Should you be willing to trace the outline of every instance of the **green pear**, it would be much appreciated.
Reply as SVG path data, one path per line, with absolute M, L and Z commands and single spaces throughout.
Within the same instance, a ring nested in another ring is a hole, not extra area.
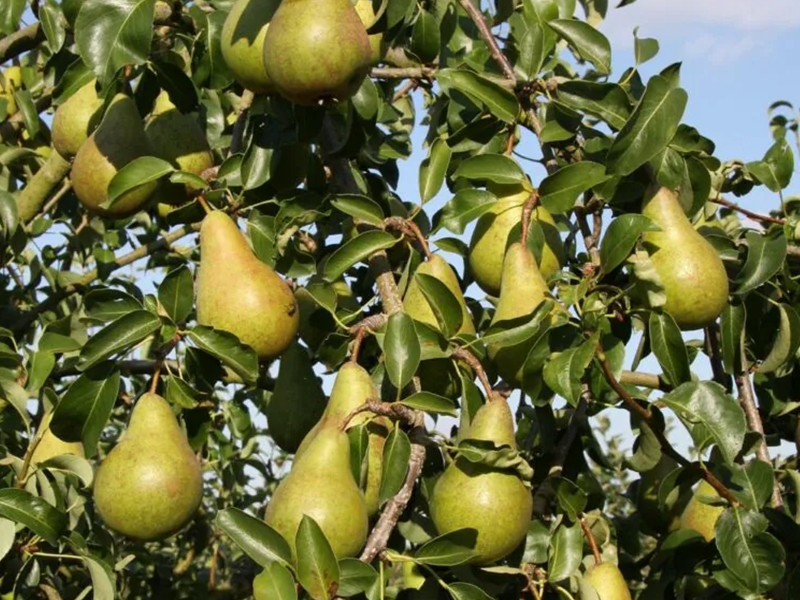
M 223 25 L 220 38 L 220 46 L 223 59 L 237 82 L 254 93 L 273 93 L 275 89 L 267 73 L 264 61 L 264 41 L 269 24 L 281 0 L 236 0 Z
M 154 393 L 146 393 L 135 403 L 126 432 L 117 444 L 100 464 L 95 478 L 93 494 L 96 507 L 104 522 L 112 529 L 130 538 L 147 541 L 163 539 L 179 531 L 192 519 L 202 500 L 203 487 L 201 466 L 166 400 Z
M 369 400 L 378 398 L 378 393 L 369 372 L 353 361 L 343 364 L 337 373 L 330 399 L 320 420 L 306 436 L 297 451 L 295 458 L 299 459 L 307 450 L 322 430 L 329 428 L 340 428 L 351 411 L 362 405 Z M 370 516 L 376 514 L 379 508 L 379 494 L 383 471 L 383 452 L 386 439 L 393 423 L 385 417 L 378 417 L 372 412 L 366 411 L 354 416 L 349 422 L 348 427 L 353 427 L 366 423 L 368 438 L 366 480 L 363 486 L 366 505 Z
M 487 188 L 498 197 L 498 201 L 478 219 L 470 243 L 468 262 L 470 270 L 476 282 L 489 295 L 498 296 L 500 292 L 502 271 L 506 250 L 511 243 L 519 241 L 521 232 L 522 209 L 533 189 L 527 180 L 523 185 L 501 185 L 493 184 Z M 545 240 L 540 261 L 538 265 L 542 276 L 546 279 L 561 268 L 564 258 L 563 244 L 559 231 L 551 214 L 540 204 L 531 212 L 531 222 L 538 222 L 543 231 Z
M 265 521 L 282 535 L 290 545 L 295 556 L 295 536 L 303 516 L 307 515 L 315 520 L 322 530 L 338 558 L 355 556 L 364 544 L 368 531 L 368 515 L 364 497 L 353 476 L 350 465 L 350 446 L 347 434 L 336 427 L 327 427 L 320 430 L 300 457 L 296 459 L 289 474 L 283 479 L 274 492 L 266 509 Z
M 196 281 L 197 323 L 235 334 L 242 343 L 251 346 L 262 360 L 274 359 L 287 348 L 297 333 L 299 321 L 298 305 L 291 288 L 271 267 L 258 259 L 233 220 L 225 212 L 213 211 L 204 218 L 200 232 L 201 259 Z
M 107 208 L 100 206 L 108 200 L 108 185 L 117 172 L 135 159 L 152 154 L 152 150 L 145 134 L 143 124 L 133 99 L 119 93 L 114 97 L 98 127 L 79 148 L 74 160 L 71 173 L 73 188 L 79 200 L 89 211 L 106 217 L 119 218 L 131 215 L 142 209 L 150 200 L 157 187 L 156 181 L 143 184 L 129 191 L 116 200 L 114 204 Z
M 631 600 L 631 595 L 627 584 L 621 572 L 617 566 L 612 563 L 604 562 L 589 568 L 580 582 L 581 594 L 582 598 L 589 597 L 588 593 L 582 591 L 587 587 L 593 590 L 598 600 Z
M 690 330 L 704 327 L 714 322 L 728 302 L 729 282 L 725 268 L 717 252 L 711 244 L 695 230 L 682 209 L 677 194 L 668 188 L 654 185 L 646 193 L 641 213 L 660 227 L 661 231 L 643 233 L 643 239 L 653 264 L 662 282 L 667 299 L 663 309 L 672 316 L 681 329 Z
M 356 0 L 354 5 L 355 9 L 365 28 L 368 29 L 374 25 L 377 21 L 373 3 L 373 0 Z M 382 61 L 387 51 L 387 46 L 384 42 L 384 34 L 383 31 L 368 35 L 371 51 L 371 65 L 377 65 Z
M 57 108 L 54 115 L 51 129 L 53 146 L 60 155 L 68 160 L 74 157 L 97 125 L 103 104 L 103 100 L 98 95 L 95 87 L 96 79 L 92 80 L 80 88 L 62 104 Z
M 145 122 L 145 131 L 155 156 L 168 162 L 177 169 L 199 176 L 207 169 L 214 166 L 214 157 L 202 129 L 195 118 L 182 114 L 170 100 L 166 91 L 162 91 L 158 96 L 153 110 Z M 163 181 L 156 195 L 157 202 L 175 205 L 186 203 L 190 198 L 187 192 L 192 192 L 190 187 Z
M 321 417 L 326 407 L 326 399 L 319 379 L 315 373 L 307 351 L 298 342 L 293 342 L 282 355 L 278 375 L 273 392 L 266 410 L 267 421 L 270 427 L 270 435 L 277 445 L 286 452 L 295 452 L 305 437 Z
M 459 456 L 446 469 L 436 482 L 430 501 L 431 519 L 440 535 L 462 528 L 473 528 L 477 530 L 476 555 L 470 560 L 470 564 L 482 565 L 494 562 L 507 556 L 524 540 L 531 520 L 532 508 L 532 493 L 516 473 L 491 468 L 485 465 L 473 463 Z M 477 411 L 466 435 L 466 439 L 483 440 L 517 449 L 514 431 L 514 419 L 506 401 L 499 397 L 488 402 Z
M 54 434 L 49 427 L 52 416 L 52 413 L 47 413 L 41 421 L 40 428 L 43 432 L 40 439 L 31 456 L 31 464 L 38 464 L 56 456 L 67 455 L 74 455 L 85 459 L 85 455 L 83 444 L 79 442 L 67 442 L 61 439 Z
M 358 91 L 370 68 L 371 48 L 366 29 L 350 0 L 283 0 L 272 18 L 264 43 L 264 60 L 268 75 L 280 94 L 292 102 L 303 105 L 316 105 L 325 100 L 346 101 Z
M 703 500 L 717 500 L 721 498 L 710 484 L 703 480 L 699 484 L 680 517 L 680 527 L 694 530 L 701 534 L 705 540 L 710 542 L 715 539 L 715 526 L 719 516 L 725 511 L 725 506 L 709 504 Z

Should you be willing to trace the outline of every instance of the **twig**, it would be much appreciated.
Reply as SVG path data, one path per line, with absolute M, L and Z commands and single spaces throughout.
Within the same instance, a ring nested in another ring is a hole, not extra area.
M 483 15 L 479 9 L 473 4 L 471 0 L 458 0 L 460 5 L 467 13 L 477 27 L 482 38 L 486 43 L 492 56 L 506 78 L 510 81 L 516 83 L 516 78 L 513 68 L 508 60 L 502 52 Z
M 526 247 L 529 234 L 531 215 L 534 209 L 538 206 L 540 199 L 538 192 L 535 190 L 531 192 L 529 197 L 523 205 L 522 210 L 521 233 L 521 244 Z
M 485 371 L 477 357 L 464 347 L 456 347 L 453 351 L 452 356 L 458 360 L 463 362 L 473 369 L 477 375 L 486 393 L 487 400 L 491 398 L 496 392 L 492 388 Z
M 728 393 L 732 393 L 732 387 L 730 378 L 725 372 L 721 356 L 720 341 L 720 333 L 718 325 L 715 323 L 705 328 L 704 332 L 706 353 L 707 353 L 712 369 L 713 379 L 725 388 Z
M 368 330 L 365 328 L 359 328 L 354 336 L 350 359 L 351 362 L 357 363 L 360 352 L 361 345 L 366 334 Z
M 785 219 L 774 217 L 753 212 L 723 198 L 719 197 L 712 201 L 722 206 L 740 213 L 751 219 L 764 223 L 769 223 L 783 225 L 786 223 Z
M 349 412 L 342 421 L 339 429 L 346 430 L 351 420 L 360 413 L 370 412 L 376 415 L 385 416 L 396 420 L 400 420 L 405 422 L 411 426 L 415 425 L 418 413 L 414 410 L 401 404 L 393 403 L 385 403 L 376 398 L 367 401 Z
M 151 393 L 155 394 L 157 389 L 161 371 L 164 365 L 166 358 L 179 342 L 182 338 L 182 334 L 180 332 L 176 332 L 172 338 L 166 343 L 155 351 L 155 357 L 153 369 L 153 375 L 149 390 Z
M 579 517 L 579 523 L 591 549 L 595 564 L 598 565 L 602 563 L 602 557 L 593 534 L 584 514 Z
M 26 451 L 21 468 L 15 480 L 15 487 L 20 488 L 24 488 L 27 478 L 28 472 L 32 458 L 37 446 L 38 446 L 42 439 L 46 428 L 42 427 L 40 422 L 40 426 L 30 443 Z
M 670 391 L 673 387 L 665 382 L 659 375 L 648 373 L 629 371 L 622 371 L 619 378 L 620 383 L 661 390 L 662 391 Z
M 243 137 L 249 109 L 252 104 L 254 97 L 253 91 L 245 90 L 242 95 L 237 110 L 237 116 L 233 130 L 229 155 L 239 152 Z
M 67 179 L 64 179 L 61 187 L 47 202 L 43 207 L 40 214 L 43 215 L 49 213 L 58 203 L 72 188 L 71 180 Z
M 594 271 L 600 268 L 601 263 L 600 254 L 597 245 L 599 242 L 602 226 L 602 218 L 599 211 L 593 212 L 593 228 L 590 229 L 586 218 L 587 212 L 583 206 L 577 206 L 574 211 L 576 216 L 579 227 L 584 240 L 584 244 L 589 254 L 592 266 Z
M 596 353 L 596 357 L 606 380 L 615 392 L 619 395 L 623 402 L 630 411 L 636 414 L 645 421 L 650 423 L 653 417 L 652 412 L 648 409 L 643 407 L 639 402 L 635 400 L 616 378 L 602 348 L 598 346 Z
M 416 223 L 411 220 L 400 217 L 387 217 L 383 222 L 385 228 L 389 229 L 393 229 L 403 234 L 416 240 L 420 246 L 426 258 L 430 259 L 432 255 L 426 239 Z
M 0 64 L 18 56 L 38 46 L 45 38 L 44 31 L 39 22 L 36 22 L 21 29 L 0 39 Z
M 419 82 L 415 80 L 410 80 L 404 85 L 392 96 L 391 103 L 392 104 L 416 90 L 419 86 Z

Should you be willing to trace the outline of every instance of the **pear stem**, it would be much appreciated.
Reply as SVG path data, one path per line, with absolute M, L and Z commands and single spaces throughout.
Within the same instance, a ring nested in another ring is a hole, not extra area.
M 156 356 L 154 364 L 152 381 L 149 387 L 149 393 L 156 394 L 161 372 L 167 357 L 183 337 L 182 332 L 176 332 L 171 340 L 155 351 L 155 356 Z
M 579 520 L 580 525 L 590 547 L 594 560 L 596 566 L 602 563 L 602 558 L 597 544 L 590 527 L 585 517 L 585 513 L 580 515 Z
M 357 362 L 362 342 L 367 333 L 372 333 L 382 327 L 387 322 L 387 316 L 382 313 L 366 317 L 356 324 L 349 328 L 350 335 L 354 337 L 350 360 L 352 362 Z
M 540 199 L 538 192 L 535 190 L 531 192 L 529 197 L 523 205 L 522 210 L 521 237 L 521 244 L 526 247 L 529 233 L 531 214 L 539 203 Z
M 197 198 L 198 202 L 203 209 L 206 214 L 211 214 L 212 210 L 205 198 L 203 194 L 197 196 Z
M 488 380 L 486 373 L 477 357 L 464 347 L 456 347 L 453 352 L 453 357 L 463 362 L 473 369 L 477 375 L 485 391 L 488 400 L 491 400 L 496 394 L 493 390 Z

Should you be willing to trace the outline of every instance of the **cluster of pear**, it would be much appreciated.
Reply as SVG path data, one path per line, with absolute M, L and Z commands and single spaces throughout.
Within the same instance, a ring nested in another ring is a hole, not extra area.
M 276 93 L 300 105 L 315 105 L 324 100 L 344 101 L 356 93 L 372 65 L 382 61 L 384 50 L 383 33 L 368 35 L 367 30 L 377 22 L 377 16 L 370 0 L 311 0 L 237 0 L 227 17 L 221 33 L 221 52 L 225 62 L 237 82 L 255 93 Z
M 109 204 L 108 186 L 114 176 L 124 167 L 136 159 L 145 156 L 154 156 L 169 162 L 174 168 L 197 175 L 214 165 L 214 157 L 200 125 L 194 117 L 181 113 L 171 101 L 166 91 L 160 93 L 150 114 L 143 121 L 133 99 L 123 94 L 115 94 L 104 110 L 106 103 L 96 90 L 96 80 L 92 80 L 80 88 L 57 108 L 52 122 L 52 141 L 54 149 L 64 158 L 72 161 L 71 176 L 74 192 L 84 207 L 92 213 L 111 218 L 120 218 L 132 215 L 146 208 L 153 202 L 175 205 L 186 203 L 192 190 L 186 186 L 158 181 L 147 182 L 128 191 Z

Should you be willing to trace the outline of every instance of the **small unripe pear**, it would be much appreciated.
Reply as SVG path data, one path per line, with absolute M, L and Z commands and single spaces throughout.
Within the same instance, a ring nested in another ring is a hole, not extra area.
M 612 563 L 605 562 L 589 568 L 580 583 L 581 587 L 586 586 L 590 586 L 596 594 L 599 600 L 631 600 L 631 595 L 627 584 L 622 574 L 617 566 Z
M 684 510 L 680 519 L 680 527 L 694 530 L 700 533 L 707 542 L 715 539 L 715 526 L 719 517 L 725 509 L 725 505 L 713 505 L 703 501 L 703 499 L 712 500 L 720 498 L 714 488 L 703 479 L 698 486 Z
M 96 78 L 80 88 L 55 110 L 52 126 L 52 142 L 55 149 L 61 156 L 67 159 L 72 159 L 98 124 L 103 101 L 98 95 L 95 88 Z

